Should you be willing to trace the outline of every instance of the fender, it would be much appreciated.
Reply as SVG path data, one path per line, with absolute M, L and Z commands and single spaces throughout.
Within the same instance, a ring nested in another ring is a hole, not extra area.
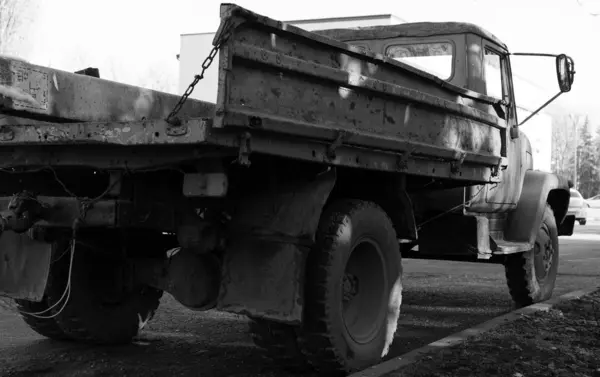
M 298 180 L 259 191 L 250 196 L 244 198 L 235 212 L 229 225 L 228 242 L 222 264 L 222 277 L 216 309 L 290 324 L 300 324 L 302 320 L 305 266 L 306 259 L 312 246 L 322 211 L 336 182 L 336 170 L 332 169 L 311 180 Z
M 533 247 L 537 232 L 541 224 L 546 204 L 550 204 L 554 212 L 556 222 L 559 227 L 565 218 L 569 203 L 570 198 L 569 187 L 567 179 L 558 175 L 540 171 L 529 170 L 525 174 L 523 182 L 522 192 L 515 211 L 511 212 L 508 216 L 505 232 L 505 237 L 506 241 L 527 243 Z
M 406 190 L 406 175 L 387 176 L 376 174 L 371 174 L 359 175 L 355 172 L 342 171 L 338 171 L 337 182 L 329 198 L 355 198 L 374 202 L 380 206 L 391 219 L 399 239 L 410 241 L 417 241 L 418 234 L 414 211 L 412 198 Z M 356 184 L 359 182 L 368 182 L 368 184 Z

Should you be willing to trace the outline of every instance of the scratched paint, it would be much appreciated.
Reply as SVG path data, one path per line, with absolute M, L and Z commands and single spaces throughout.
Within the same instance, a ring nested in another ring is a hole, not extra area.
M 92 77 L 58 70 L 0 57 L 0 84 L 12 89 L 12 93 L 0 88 L 0 95 L 10 94 L 14 100 L 3 105 L 8 108 L 17 111 L 18 115 L 24 118 L 32 118 L 50 121 L 58 118 L 67 121 L 92 122 L 115 121 L 134 121 L 164 119 L 179 100 L 180 96 L 156 91 Z M 190 98 L 181 110 L 180 115 L 184 117 L 211 117 L 214 113 L 214 104 L 196 100 Z

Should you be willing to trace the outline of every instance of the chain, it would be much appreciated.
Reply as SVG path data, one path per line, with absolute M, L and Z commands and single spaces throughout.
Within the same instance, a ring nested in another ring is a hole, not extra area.
M 208 55 L 203 62 L 201 67 L 202 67 L 200 74 L 195 75 L 193 80 L 188 87 L 166 119 L 167 122 L 175 126 L 179 126 L 181 122 L 176 116 L 192 93 L 199 81 L 203 79 L 206 71 L 211 65 L 222 45 L 227 42 L 227 41 L 231 35 L 232 29 L 231 24 L 228 23 L 223 26 L 221 34 Z

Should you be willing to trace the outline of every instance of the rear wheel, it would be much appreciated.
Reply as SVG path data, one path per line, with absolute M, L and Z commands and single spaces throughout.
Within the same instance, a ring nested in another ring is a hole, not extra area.
M 45 296 L 41 302 L 35 302 L 23 300 L 15 300 L 16 305 L 19 312 L 23 318 L 24 322 L 34 331 L 43 336 L 55 340 L 70 340 L 71 338 L 65 334 L 56 322 L 54 318 L 47 318 L 52 314 L 47 303 L 47 299 Z
M 509 255 L 505 263 L 505 271 L 510 294 L 518 307 L 523 307 L 549 299 L 552 295 L 556 280 L 559 260 L 559 250 L 558 233 L 555 218 L 551 207 L 547 205 L 538 231 L 533 249 L 522 253 Z
M 314 247 L 308 258 L 305 296 L 304 321 L 299 343 L 309 362 L 324 373 L 347 373 L 363 369 L 379 362 L 387 353 L 394 338 L 401 304 L 401 256 L 395 230 L 389 218 L 381 208 L 374 203 L 357 200 L 338 200 L 327 207 L 321 218 Z
M 57 324 L 66 335 L 76 340 L 102 344 L 120 344 L 129 342 L 137 335 L 139 330 L 152 318 L 160 302 L 162 291 L 150 287 L 133 280 L 133 272 L 123 256 L 102 245 L 102 240 L 92 239 L 85 240 L 85 244 L 78 243 L 73 258 L 69 300 L 61 311 L 61 303 L 54 309 Z M 69 262 L 52 267 L 47 288 L 48 304 L 55 304 L 63 294 L 65 284 L 69 277 Z

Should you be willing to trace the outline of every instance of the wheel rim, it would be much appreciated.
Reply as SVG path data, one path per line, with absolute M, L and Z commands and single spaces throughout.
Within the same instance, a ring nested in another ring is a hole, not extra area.
M 549 230 L 546 224 L 544 223 L 538 232 L 534 248 L 535 257 L 534 262 L 535 264 L 536 278 L 540 281 L 545 279 L 552 267 L 555 250 Z
M 356 343 L 363 344 L 367 343 L 376 337 L 382 326 L 387 304 L 385 298 L 387 275 L 382 253 L 378 245 L 372 239 L 366 238 L 359 241 L 352 250 L 345 269 L 342 285 L 342 316 L 347 332 Z

